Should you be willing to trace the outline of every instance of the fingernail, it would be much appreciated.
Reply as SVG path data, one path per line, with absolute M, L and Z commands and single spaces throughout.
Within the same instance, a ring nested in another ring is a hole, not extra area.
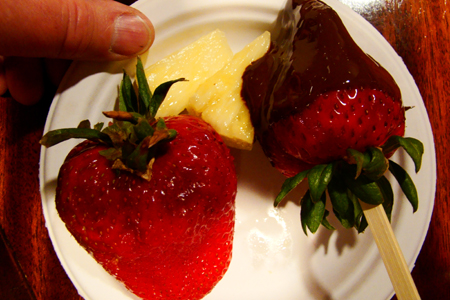
M 153 38 L 152 32 L 148 25 L 140 16 L 129 14 L 123 14 L 116 18 L 114 25 L 114 32 L 110 49 L 110 51 L 116 54 L 127 56 L 131 56 L 140 54 L 146 50 L 152 42 Z

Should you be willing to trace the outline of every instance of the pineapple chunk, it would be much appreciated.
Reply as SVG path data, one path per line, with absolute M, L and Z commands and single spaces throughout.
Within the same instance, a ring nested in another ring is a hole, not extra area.
M 190 98 L 195 92 L 200 84 L 219 70 L 232 59 L 233 53 L 227 41 L 224 33 L 219 30 L 215 30 L 182 49 L 171 54 L 144 70 L 151 90 L 155 90 L 157 86 L 164 82 L 180 78 L 184 78 L 188 81 L 180 82 L 172 86 L 165 99 L 158 110 L 156 117 L 161 117 L 177 115 L 181 113 L 186 107 Z
M 253 145 L 254 137 L 254 130 L 250 118 L 250 114 L 245 102 L 241 97 L 242 81 L 242 76 L 247 66 L 264 55 L 268 51 L 270 44 L 270 32 L 265 32 L 237 53 L 229 63 L 199 86 L 196 92 L 190 99 L 187 108 L 189 113 L 200 117 L 211 125 L 222 137 L 227 145 L 231 147 L 240 149 L 251 150 Z

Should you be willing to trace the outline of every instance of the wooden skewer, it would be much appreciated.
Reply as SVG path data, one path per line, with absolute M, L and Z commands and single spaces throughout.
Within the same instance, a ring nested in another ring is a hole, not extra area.
M 392 227 L 382 206 L 382 205 L 373 206 L 361 202 L 361 205 L 379 251 L 395 291 L 398 300 L 413 300 L 420 299 L 418 292 L 404 257 L 402 251 L 394 234 Z

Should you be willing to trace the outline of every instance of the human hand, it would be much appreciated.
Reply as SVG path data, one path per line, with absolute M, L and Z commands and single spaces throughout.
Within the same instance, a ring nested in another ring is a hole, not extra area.
M 12 97 L 19 102 L 28 105 L 36 103 L 42 97 L 44 90 L 44 76 L 48 76 L 51 81 L 57 85 L 72 60 L 88 60 L 107 61 L 124 59 L 138 55 L 146 51 L 154 41 L 154 28 L 150 21 L 138 10 L 112 0 L 2 0 L 2 7 L 0 14 L 0 96 L 8 90 Z

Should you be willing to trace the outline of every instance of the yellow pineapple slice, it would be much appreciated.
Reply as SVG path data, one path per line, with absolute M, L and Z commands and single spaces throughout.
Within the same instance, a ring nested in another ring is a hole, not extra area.
M 159 85 L 164 82 L 180 78 L 184 78 L 188 81 L 180 82 L 172 86 L 165 99 L 158 110 L 156 117 L 162 117 L 176 115 L 180 114 L 186 107 L 190 98 L 197 89 L 200 84 L 219 70 L 232 59 L 233 53 L 227 41 L 224 33 L 219 30 L 215 30 L 182 49 L 171 54 L 147 68 L 146 67 L 145 71 L 150 88 L 153 91 Z
M 222 137 L 227 145 L 234 148 L 249 150 L 252 149 L 254 138 L 254 130 L 250 118 L 250 114 L 244 101 L 241 97 L 242 79 L 243 73 L 248 65 L 262 56 L 268 51 L 270 44 L 270 32 L 265 32 L 249 44 L 245 46 L 242 50 L 235 54 L 231 61 L 220 70 L 200 85 L 195 93 L 190 99 L 187 108 L 188 112 L 200 117 L 211 125 Z

